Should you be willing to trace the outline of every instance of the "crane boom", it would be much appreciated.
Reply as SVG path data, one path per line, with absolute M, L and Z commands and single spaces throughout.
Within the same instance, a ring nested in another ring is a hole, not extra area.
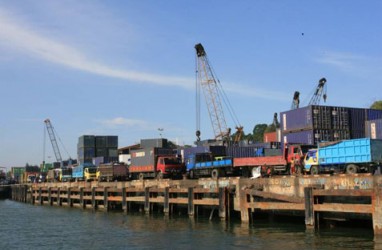
M 45 122 L 46 126 L 50 139 L 57 162 L 62 162 L 62 158 L 60 152 L 56 138 L 53 127 L 49 119 L 47 119 L 43 122 Z
M 321 78 L 319 81 L 319 82 L 309 103 L 309 105 L 319 105 L 320 103 L 321 97 L 322 97 L 325 103 L 327 98 L 326 89 L 326 78 Z
M 216 140 L 223 140 L 229 136 L 230 130 L 227 126 L 224 114 L 220 96 L 218 83 L 215 77 L 211 67 L 206 53 L 201 43 L 195 45 L 196 52 L 197 56 L 197 85 L 202 87 L 213 129 Z M 200 130 L 197 131 L 197 136 L 200 136 Z

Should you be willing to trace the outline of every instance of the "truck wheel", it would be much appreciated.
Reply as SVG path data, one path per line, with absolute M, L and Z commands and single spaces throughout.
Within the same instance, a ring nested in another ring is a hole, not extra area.
M 213 179 L 218 179 L 219 177 L 219 171 L 217 169 L 213 169 L 211 173 L 212 180 Z
M 312 175 L 316 175 L 319 174 L 319 170 L 317 166 L 311 166 L 310 170 L 310 174 Z
M 139 181 L 140 180 L 143 180 L 144 178 L 144 174 L 142 173 L 141 172 L 138 176 Z
M 350 164 L 346 166 L 346 174 L 354 174 L 358 172 L 358 166 L 354 164 Z

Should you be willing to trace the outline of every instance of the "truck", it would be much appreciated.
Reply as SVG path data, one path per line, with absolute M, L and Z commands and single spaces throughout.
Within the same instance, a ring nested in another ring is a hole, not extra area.
M 142 180 L 145 178 L 155 178 L 159 179 L 166 178 L 174 178 L 182 176 L 185 171 L 185 168 L 181 161 L 181 158 L 174 153 L 173 149 L 166 148 L 152 147 L 147 148 L 131 150 L 131 164 L 129 168 L 129 172 L 133 179 L 138 179 Z
M 212 153 L 208 152 L 202 153 L 190 154 L 185 160 L 186 167 L 189 178 L 193 179 L 199 177 L 205 176 L 209 176 L 214 179 L 228 175 L 237 175 L 238 169 L 233 169 L 233 161 L 232 157 L 222 156 L 218 156 L 214 157 Z
M 67 167 L 62 167 L 59 172 L 58 181 L 63 182 L 70 182 L 72 179 L 72 170 L 74 169 Z
M 100 164 L 97 168 L 96 179 L 99 181 L 108 181 L 108 182 L 117 180 L 120 181 L 128 180 L 129 178 L 129 174 L 128 167 L 126 164 L 120 163 L 108 163 L 106 164 Z
M 311 145 L 290 144 L 285 143 L 280 155 L 247 157 L 233 159 L 233 167 L 240 169 L 244 177 L 248 177 L 257 178 L 261 176 L 270 176 L 274 174 L 285 174 L 290 175 L 294 174 L 299 175 L 303 173 L 303 165 L 305 156 L 309 150 L 315 146 Z
M 55 182 L 59 181 L 59 178 L 61 170 L 62 169 L 58 168 L 56 169 L 49 169 L 47 173 L 47 177 L 46 178 L 47 182 Z
M 75 167 L 73 167 L 72 172 L 72 180 L 77 181 L 92 181 L 96 180 L 97 168 L 96 166 L 91 163 L 83 163 Z
M 305 160 L 304 158 L 305 171 L 313 175 L 323 172 L 337 172 L 351 174 L 362 172 L 373 173 L 377 167 L 381 166 L 382 160 L 382 139 L 359 138 L 359 139 L 342 140 L 340 141 L 319 143 L 317 148 L 311 149 L 306 155 Z

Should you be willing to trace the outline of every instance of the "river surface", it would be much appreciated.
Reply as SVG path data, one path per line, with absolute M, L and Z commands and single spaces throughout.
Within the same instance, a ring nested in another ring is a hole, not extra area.
M 128 214 L 121 212 L 93 212 L 89 209 L 85 209 L 50 206 L 41 206 L 22 203 L 10 200 L 0 200 L 1 223 L 0 228 L 0 249 L 119 249 L 248 249 L 286 250 L 317 249 L 382 249 L 382 244 L 375 240 L 371 229 L 353 228 L 342 228 L 322 229 L 318 232 L 306 231 L 304 223 L 278 222 L 271 222 L 267 220 L 260 220 L 251 225 L 237 221 L 226 223 L 214 218 L 210 221 L 208 217 L 204 218 L 190 219 L 186 215 L 166 217 L 162 215 Z

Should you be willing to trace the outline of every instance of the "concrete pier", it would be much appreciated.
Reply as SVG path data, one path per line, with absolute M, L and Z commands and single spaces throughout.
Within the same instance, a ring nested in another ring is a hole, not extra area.
M 251 179 L 235 177 L 231 178 L 188 180 L 152 180 L 121 182 L 97 182 L 47 183 L 12 186 L 12 199 L 22 202 L 30 202 L 37 205 L 41 205 L 78 207 L 84 209 L 102 210 L 106 211 L 119 207 L 123 212 L 127 213 L 135 207 L 147 214 L 157 211 L 162 211 L 164 215 L 171 215 L 175 208 L 181 207 L 186 210 L 189 217 L 198 216 L 198 211 L 209 209 L 211 218 L 217 216 L 223 220 L 228 220 L 232 212 L 240 213 L 242 223 L 249 223 L 254 213 L 263 212 L 288 214 L 305 218 L 306 227 L 310 229 L 318 229 L 321 220 L 329 218 L 345 220 L 359 216 L 362 219 L 371 220 L 375 235 L 382 235 L 382 175 L 355 174 L 353 175 L 324 175 L 295 177 L 291 176 L 277 176 L 269 178 Z

